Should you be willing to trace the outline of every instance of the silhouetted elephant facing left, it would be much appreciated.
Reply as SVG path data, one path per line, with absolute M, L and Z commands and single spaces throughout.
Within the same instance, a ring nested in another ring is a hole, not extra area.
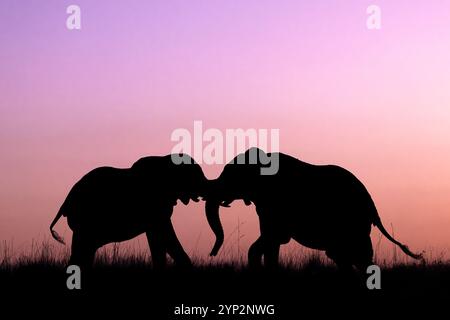
M 175 164 L 172 160 L 172 155 L 146 157 L 139 159 L 131 168 L 123 169 L 108 167 L 96 168 L 87 174 L 73 186 L 50 227 L 53 236 L 57 241 L 64 243 L 63 239 L 53 230 L 54 224 L 63 216 L 67 216 L 68 224 L 73 232 L 70 263 L 83 266 L 91 266 L 97 249 L 105 244 L 127 240 L 135 237 L 145 232 L 148 240 L 152 256 L 153 263 L 156 268 L 164 268 L 167 253 L 173 258 L 175 263 L 181 265 L 191 265 L 190 259 L 183 249 L 176 235 L 171 222 L 171 216 L 178 199 L 187 205 L 190 200 L 198 201 L 198 197 L 204 193 L 207 181 L 199 165 L 188 155 L 176 155 L 177 159 L 183 158 L 183 164 Z
M 273 266 L 277 265 L 280 245 L 286 243 L 292 238 L 303 245 L 315 249 L 323 250 L 337 265 L 346 269 L 354 265 L 363 269 L 372 263 L 373 252 L 370 235 L 372 225 L 376 226 L 388 239 L 399 246 L 408 255 L 414 258 L 422 257 L 413 253 L 405 246 L 390 236 L 383 226 L 372 198 L 362 183 L 349 171 L 334 165 L 312 165 L 282 153 L 267 154 L 255 147 L 240 155 L 227 164 L 218 179 L 212 180 L 205 207 L 208 221 L 216 236 L 216 243 L 210 255 L 216 255 L 223 242 L 224 236 L 219 216 L 219 206 L 229 206 L 234 200 L 241 199 L 248 205 L 254 203 L 259 218 L 261 235 L 250 248 L 248 253 L 250 265 L 260 265 L 263 255 L 265 264 Z M 277 158 L 279 168 L 275 175 L 261 175 L 261 168 L 269 166 L 260 157 L 268 159 Z

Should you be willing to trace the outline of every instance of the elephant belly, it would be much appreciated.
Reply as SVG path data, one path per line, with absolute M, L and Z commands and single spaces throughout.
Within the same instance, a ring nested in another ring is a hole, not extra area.
M 330 240 L 329 236 L 319 231 L 316 232 L 314 229 L 305 230 L 299 230 L 293 234 L 292 238 L 300 244 L 304 246 L 312 249 L 325 250 L 329 246 Z
M 306 219 L 296 219 L 293 224 L 292 234 L 293 234 L 292 238 L 304 246 L 315 249 L 325 250 L 339 243 L 347 243 L 370 234 L 371 224 L 370 220 L 364 217 L 364 212 L 358 217 L 352 214 L 348 214 L 332 215 L 335 213 L 331 211 L 331 215 L 321 214 L 323 215 L 315 215 Z
M 105 242 L 119 242 L 129 240 L 149 230 L 148 224 L 142 221 L 137 220 L 135 221 L 129 221 L 125 222 L 118 220 L 116 221 L 112 221 L 108 224 L 104 225 L 102 231 L 99 231 Z
M 128 202 L 124 203 L 120 202 L 106 206 L 92 206 L 68 216 L 68 221 L 69 225 L 74 232 L 78 231 L 95 240 L 100 244 L 104 244 L 112 242 L 119 242 L 129 240 L 139 235 L 148 231 L 153 227 L 157 228 L 161 219 L 170 219 L 173 207 L 168 205 L 164 206 L 155 206 L 155 208 L 149 208 Z
M 141 185 L 135 183 L 134 178 L 126 170 L 109 168 L 101 168 L 91 172 L 80 180 L 71 190 L 64 204 L 65 208 L 64 213 L 67 217 L 69 226 L 73 232 L 100 243 L 117 242 L 131 239 L 153 227 L 157 228 L 160 222 L 170 218 L 176 199 L 171 198 L 155 188 L 143 189 Z
M 73 232 L 79 232 L 87 237 L 95 239 L 99 243 L 119 242 L 131 239 L 147 231 L 149 227 L 149 222 L 135 214 L 123 214 L 123 216 L 109 215 L 106 213 L 97 212 L 81 217 L 68 217 L 68 222 Z

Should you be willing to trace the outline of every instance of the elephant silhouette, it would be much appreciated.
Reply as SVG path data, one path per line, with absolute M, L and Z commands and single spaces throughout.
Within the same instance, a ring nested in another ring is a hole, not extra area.
M 171 222 L 171 216 L 178 199 L 186 205 L 191 200 L 196 201 L 205 191 L 207 180 L 198 164 L 189 155 L 179 154 L 176 159 L 182 159 L 182 163 L 178 164 L 174 163 L 172 155 L 160 156 L 152 156 L 141 158 L 129 168 L 100 167 L 89 172 L 74 185 L 68 195 L 50 226 L 50 230 L 54 239 L 64 244 L 64 240 L 52 229 L 62 216 L 66 216 L 68 224 L 73 232 L 72 241 L 70 263 L 86 267 L 91 267 L 97 249 L 106 244 L 128 240 L 146 232 L 154 267 L 161 269 L 166 265 L 166 252 L 173 258 L 175 263 L 182 266 L 191 266 L 191 261 L 178 240 Z
M 219 206 L 228 206 L 235 200 L 242 199 L 247 205 L 254 204 L 259 217 L 260 227 L 260 237 L 250 246 L 248 254 L 249 267 L 260 266 L 263 255 L 265 267 L 277 267 L 280 245 L 289 242 L 291 238 L 307 247 L 324 251 L 340 268 L 349 270 L 354 266 L 365 271 L 367 266 L 372 264 L 373 250 L 370 235 L 372 225 L 376 226 L 387 239 L 399 246 L 404 253 L 413 258 L 420 259 L 422 255 L 412 253 L 408 247 L 394 239 L 384 228 L 372 199 L 365 187 L 352 173 L 336 165 L 315 165 L 304 162 L 283 153 L 268 153 L 256 148 L 252 148 L 234 158 L 225 168 L 217 179 L 211 181 L 210 189 L 206 197 L 205 210 L 209 224 L 216 237 L 216 241 L 211 253 L 212 257 L 217 254 L 223 242 L 224 234 L 219 215 Z M 277 155 L 278 171 L 271 175 L 261 175 L 261 168 L 268 166 L 267 159 L 273 158 Z

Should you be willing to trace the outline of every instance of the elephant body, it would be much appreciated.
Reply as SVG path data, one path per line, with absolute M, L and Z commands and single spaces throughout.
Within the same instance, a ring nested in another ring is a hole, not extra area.
M 261 175 L 259 170 L 262 165 L 257 163 L 238 164 L 236 160 L 226 166 L 219 178 L 214 183 L 215 185 L 206 203 L 206 212 L 211 226 L 217 237 L 216 243 L 211 255 L 216 254 L 223 240 L 223 235 L 218 214 L 219 205 L 227 206 L 236 199 L 243 199 L 247 204 L 254 203 L 259 218 L 261 235 L 249 250 L 249 264 L 260 265 L 263 254 L 265 265 L 277 265 L 279 247 L 293 239 L 307 247 L 325 251 L 328 257 L 344 268 L 354 265 L 363 268 L 371 264 L 373 253 L 370 235 L 372 225 L 377 226 L 383 234 L 400 246 L 406 253 L 414 257 L 420 257 L 411 253 L 408 248 L 395 240 L 387 233 L 380 221 L 374 202 L 363 184 L 350 172 L 338 166 L 332 165 L 317 165 L 309 164 L 285 154 L 278 154 L 279 168 L 275 175 Z
M 63 241 L 52 228 L 58 219 L 62 216 L 66 216 L 69 226 L 73 232 L 72 243 L 71 264 L 86 265 L 91 265 L 96 251 L 100 247 L 109 243 L 129 240 L 143 233 L 147 235 L 155 267 L 163 267 L 165 263 L 165 257 L 168 252 L 177 264 L 190 265 L 190 259 L 183 249 L 177 238 L 171 222 L 171 216 L 178 199 L 187 204 L 191 198 L 197 202 L 197 197 L 201 195 L 206 179 L 197 163 L 176 165 L 172 163 L 170 155 L 163 157 L 146 157 L 139 160 L 130 168 L 123 169 L 108 167 L 102 167 L 92 170 L 73 186 L 57 215 L 50 228 L 56 240 Z
M 91 234 L 100 246 L 108 243 L 129 240 L 146 231 L 155 223 L 157 219 L 170 218 L 177 198 L 168 196 L 165 202 L 160 200 L 166 198 L 163 194 L 158 194 L 156 190 L 147 190 L 148 194 L 144 192 L 143 187 L 136 183 L 135 174 L 129 169 L 120 169 L 108 167 L 102 167 L 93 170 L 83 177 L 71 190 L 61 209 L 68 222 L 70 229 L 87 234 Z
M 259 197 L 255 197 L 254 202 L 260 219 L 267 219 L 268 223 L 282 223 L 277 231 L 281 241 L 293 237 L 306 246 L 317 249 L 323 249 L 339 235 L 344 233 L 349 235 L 356 231 L 368 233 L 376 210 L 370 196 L 361 183 L 349 172 L 342 168 L 335 166 L 320 166 L 312 165 L 299 161 L 293 162 L 291 158 L 286 158 L 282 156 L 281 160 L 286 159 L 281 165 L 280 174 L 276 179 L 284 182 L 274 181 L 273 188 L 261 189 Z

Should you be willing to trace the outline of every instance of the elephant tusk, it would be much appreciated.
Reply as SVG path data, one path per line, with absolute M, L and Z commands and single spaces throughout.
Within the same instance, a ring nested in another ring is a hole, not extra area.
M 221 202 L 220 206 L 229 208 L 232 201 L 224 201 L 222 202 Z

